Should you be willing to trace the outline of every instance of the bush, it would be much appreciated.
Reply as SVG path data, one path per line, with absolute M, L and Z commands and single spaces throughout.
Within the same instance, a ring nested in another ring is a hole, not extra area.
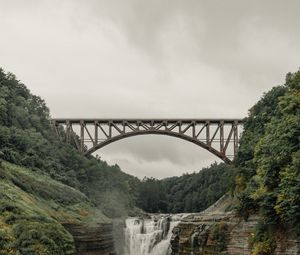
M 215 251 L 221 252 L 225 250 L 227 247 L 229 240 L 229 228 L 227 224 L 224 222 L 223 221 L 213 224 L 210 231 L 211 234 L 210 235 L 211 240 L 215 243 L 214 248 L 215 246 Z
M 60 255 L 71 254 L 74 252 L 73 239 L 71 235 L 60 225 L 56 223 L 52 223 L 32 222 L 25 221 L 19 223 L 14 226 L 14 233 L 16 237 L 15 247 L 23 254 L 30 255 L 50 255 L 55 254 Z
M 276 248 L 276 242 L 274 234 L 275 232 L 275 228 L 263 221 L 260 221 L 257 225 L 254 232 L 253 236 L 250 237 L 249 242 L 249 246 L 253 248 L 252 249 L 253 255 L 273 255 Z

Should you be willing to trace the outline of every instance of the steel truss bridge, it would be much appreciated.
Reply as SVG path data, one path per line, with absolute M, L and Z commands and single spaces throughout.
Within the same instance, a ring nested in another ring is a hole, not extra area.
M 60 119 L 51 119 L 52 126 L 57 136 L 69 144 L 73 144 L 79 152 L 85 155 L 91 154 L 97 150 L 111 143 L 131 136 L 155 134 L 160 135 L 164 135 L 176 137 L 193 143 L 209 151 L 227 163 L 231 164 L 238 151 L 240 134 L 242 131 L 243 120 L 239 119 Z

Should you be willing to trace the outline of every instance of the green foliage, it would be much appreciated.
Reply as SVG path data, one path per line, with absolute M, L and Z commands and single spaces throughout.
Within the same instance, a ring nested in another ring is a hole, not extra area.
M 12 233 L 11 234 L 12 230 L 0 222 L 0 255 L 19 254 L 15 251 L 17 250 L 14 248 L 15 239 Z
M 0 68 L 0 149 L 3 153 L 3 159 L 15 164 L 46 173 L 52 178 L 77 189 L 88 195 L 91 200 L 105 211 L 111 217 L 118 217 L 125 215 L 133 209 L 134 205 L 133 195 L 138 179 L 124 173 L 120 169 L 117 165 L 111 167 L 105 162 L 93 157 L 88 158 L 81 155 L 71 146 L 67 145 L 56 138 L 50 126 L 50 122 L 49 111 L 43 100 L 39 97 L 32 95 L 25 85 L 19 82 L 14 75 L 5 73 Z M 22 182 L 23 176 L 15 176 L 14 181 L 22 188 L 28 188 L 27 192 L 32 192 L 31 187 L 25 187 Z M 115 201 L 109 202 L 104 194 L 115 194 L 113 198 Z M 43 195 L 51 199 L 52 193 L 45 190 Z M 115 207 L 116 204 L 120 206 Z
M 250 247 L 252 247 L 253 255 L 270 255 L 274 254 L 274 252 L 277 246 L 276 241 L 273 234 L 274 229 L 270 225 L 265 222 L 259 222 L 256 227 L 255 230 L 254 234 L 250 237 L 249 242 Z
M 244 131 L 240 141 L 240 145 L 238 153 L 236 160 L 236 164 L 238 167 L 240 180 L 239 187 L 243 188 L 245 183 L 256 173 L 256 167 L 253 161 L 254 153 L 254 149 L 256 145 L 263 135 L 265 131 L 266 125 L 275 116 L 276 112 L 276 106 L 280 97 L 284 95 L 286 88 L 282 86 L 278 86 L 280 87 L 275 87 L 270 91 L 264 95 L 262 99 L 255 105 L 250 109 L 249 113 L 249 117 L 244 120 Z
M 0 70 L 0 122 L 1 126 L 14 126 L 18 128 L 25 129 L 29 129 L 31 128 L 45 135 L 46 135 L 50 128 L 48 122 L 49 124 L 49 111 L 45 104 L 44 100 L 39 97 L 32 95 L 29 91 L 24 84 L 20 83 L 12 73 L 5 74 L 1 68 Z
M 83 220 L 78 214 L 80 210 L 83 215 L 96 213 L 91 209 L 90 201 L 99 207 L 110 217 L 118 217 L 130 213 L 136 204 L 147 212 L 196 212 L 206 208 L 231 189 L 234 172 L 236 194 L 239 199 L 238 212 L 246 218 L 253 212 L 258 212 L 262 215 L 263 223 L 258 226 L 252 241 L 254 254 L 271 254 L 275 248 L 272 232 L 277 225 L 285 225 L 294 229 L 300 235 L 300 71 L 286 76 L 286 85 L 275 87 L 264 95 L 260 101 L 250 109 L 248 118 L 246 118 L 234 171 L 224 164 L 215 164 L 196 173 L 166 179 L 161 181 L 151 178 L 146 178 L 141 182 L 137 179 L 122 172 L 118 166 L 110 166 L 105 162 L 93 157 L 86 158 L 79 154 L 74 148 L 56 139 L 49 124 L 49 111 L 42 99 L 31 94 L 24 84 L 20 83 L 13 74 L 5 73 L 0 68 L 0 149 L 3 159 L 17 165 L 30 168 L 33 172 L 25 168 L 15 169 L 5 163 L 3 168 L 0 164 L 0 254 L 63 254 L 67 254 L 67 250 L 72 250 L 72 241 L 70 236 L 57 221 L 74 219 Z M 224 231 L 217 226 L 214 233 L 215 239 L 225 243 L 222 235 Z M 62 208 L 67 209 L 68 217 L 59 213 Z M 104 220 L 108 219 L 98 211 L 96 216 Z
M 147 178 L 145 177 L 140 185 L 138 186 L 137 191 L 137 206 L 148 212 L 152 213 L 159 212 L 167 212 L 167 206 L 165 190 L 163 184 L 162 186 L 162 182 L 156 179 L 152 178 Z
M 185 174 L 180 177 L 174 177 L 161 180 L 157 180 L 153 178 L 145 178 L 137 188 L 137 205 L 144 210 L 148 212 L 178 213 L 185 212 L 198 212 L 203 210 L 218 200 L 223 195 L 230 190 L 232 184 L 233 174 L 231 167 L 225 164 L 218 164 L 214 163 L 209 167 L 203 169 L 197 173 Z
M 111 222 L 99 210 L 92 205 L 86 196 L 77 190 L 52 179 L 41 171 L 33 171 L 4 162 L 0 170 L 0 254 L 39 254 L 43 255 L 62 254 L 73 254 L 74 250 L 74 242 L 72 236 L 63 227 L 60 223 L 66 223 L 88 225 L 92 225 Z
M 57 222 L 49 217 L 36 203 L 34 197 L 30 197 L 11 182 L 10 182 L 9 178 L 3 178 L 0 182 L 1 183 L 0 196 L 0 226 L 2 223 L 3 229 L 0 239 L 2 244 L 4 254 L 6 252 L 14 254 L 67 254 L 74 251 L 74 245 L 72 236 Z M 31 183 L 34 183 L 34 179 L 31 179 Z M 9 170 L 5 167 L 5 171 Z
M 211 226 L 210 233 L 211 231 L 210 236 L 211 240 L 215 243 L 214 247 L 215 249 L 215 251 L 220 252 L 224 251 L 227 247 L 229 240 L 229 228 L 227 224 L 225 222 L 221 221 L 222 222 L 218 222 Z
M 99 207 L 110 217 L 122 217 L 134 209 L 133 193 L 138 179 L 123 173 L 117 165 L 111 167 L 105 162 L 93 157 L 88 158 L 81 155 L 75 150 L 73 145 L 68 145 L 58 140 L 51 129 L 49 111 L 42 99 L 31 94 L 24 84 L 20 83 L 13 74 L 7 73 L 0 69 L 0 163 L 0 254 L 24 254 L 33 255 L 72 254 L 74 250 L 74 244 L 72 236 L 64 229 L 61 223 L 70 223 L 92 225 L 111 221 L 100 211 Z M 19 166 L 8 164 L 7 161 Z M 62 135 L 66 135 L 62 129 Z
M 236 192 L 240 202 L 238 208 L 240 213 L 245 216 L 254 211 L 260 212 L 266 225 L 271 226 L 275 226 L 284 225 L 293 229 L 296 233 L 300 234 L 300 71 L 293 74 L 288 74 L 285 85 L 274 88 L 269 92 L 250 110 L 249 117 L 246 119 L 245 128 L 240 144 L 240 148 L 236 162 L 237 171 L 236 176 Z M 271 254 L 269 246 L 272 244 L 271 238 L 257 238 L 255 249 L 262 250 L 255 254 Z
M 13 230 L 16 238 L 15 247 L 23 254 L 34 255 L 55 254 L 59 255 L 72 254 L 74 250 L 73 238 L 61 225 L 52 223 L 38 222 L 31 221 L 29 222 L 24 221 L 19 223 L 14 226 Z

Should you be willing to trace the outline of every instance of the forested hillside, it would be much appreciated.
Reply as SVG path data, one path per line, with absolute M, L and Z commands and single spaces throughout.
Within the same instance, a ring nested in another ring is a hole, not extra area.
M 65 184 L 75 188 L 83 192 L 108 215 L 111 217 L 116 217 L 127 214 L 133 207 L 132 192 L 138 180 L 137 179 L 122 172 L 118 166 L 109 166 L 106 162 L 98 160 L 91 156 L 87 158 L 81 155 L 71 147 L 60 141 L 55 137 L 50 125 L 49 109 L 47 108 L 45 103 L 40 97 L 32 95 L 25 85 L 18 81 L 15 76 L 0 69 L 0 150 L 3 155 L 3 159 L 14 164 L 46 173 L 52 178 Z
M 18 81 L 15 76 L 0 69 L 0 161 L 0 225 L 0 254 L 26 254 L 30 255 L 43 254 L 73 254 L 75 250 L 75 242 L 73 237 L 64 226 L 72 225 L 89 227 L 98 225 L 110 224 L 110 218 L 126 216 L 135 213 L 136 205 L 150 212 L 177 212 L 202 210 L 221 196 L 225 190 L 224 187 L 230 175 L 225 166 L 219 166 L 215 165 L 198 174 L 185 175 L 179 178 L 170 178 L 159 182 L 159 186 L 165 189 L 155 189 L 157 181 L 151 178 L 141 182 L 136 178 L 122 172 L 117 165 L 110 166 L 105 162 L 91 156 L 85 157 L 79 154 L 73 147 L 57 139 L 51 129 L 49 111 L 44 101 L 40 97 L 32 95 L 25 85 Z M 163 192 L 162 199 L 156 196 Z M 99 241 L 106 239 L 102 235 Z M 112 236 L 107 236 L 108 240 L 112 240 Z M 110 244 L 109 249 L 113 249 L 113 244 Z M 145 198 L 148 199 L 145 205 Z
M 133 210 L 135 204 L 148 212 L 178 212 L 199 211 L 204 209 L 215 201 L 227 190 L 226 185 L 230 178 L 230 170 L 224 165 L 214 165 L 198 173 L 184 175 L 180 178 L 175 177 L 160 181 L 148 177 L 141 184 L 138 179 L 123 173 L 117 165 L 109 166 L 106 162 L 98 160 L 91 156 L 83 157 L 72 147 L 58 140 L 54 135 L 49 122 L 50 118 L 49 111 L 45 103 L 40 97 L 32 95 L 25 85 L 18 81 L 15 76 L 0 69 L 0 149 L 3 155 L 3 159 L 14 164 L 46 173 L 52 178 L 83 192 L 107 215 L 111 217 L 118 217 L 124 215 Z
M 122 172 L 118 166 L 110 166 L 105 162 L 92 157 L 85 157 L 81 155 L 71 146 L 58 140 L 51 129 L 49 111 L 45 103 L 40 97 L 32 95 L 25 85 L 18 81 L 15 76 L 0 69 L 0 162 L 0 213 L 0 254 L 26 254 L 30 255 L 43 254 L 73 254 L 75 250 L 75 243 L 71 234 L 64 228 L 64 224 L 78 224 L 85 227 L 110 224 L 110 218 L 125 216 L 135 211 L 133 193 L 138 179 Z M 98 242 L 106 239 L 102 236 Z M 113 251 L 113 243 L 109 246 Z M 108 238 L 112 241 L 112 234 Z
M 33 95 L 15 76 L 0 69 L 0 155 L 3 160 L 0 166 L 0 248 L 0 254 L 13 254 L 18 248 L 30 254 L 54 254 L 66 254 L 74 251 L 74 242 L 71 236 L 61 225 L 61 221 L 75 221 L 90 222 L 92 216 L 102 222 L 108 222 L 110 218 L 125 216 L 134 213 L 137 206 L 148 212 L 178 213 L 183 212 L 197 212 L 205 209 L 229 190 L 234 190 L 239 202 L 236 206 L 238 213 L 246 219 L 251 214 L 261 214 L 261 220 L 254 234 L 249 241 L 256 254 L 272 254 L 276 246 L 275 238 L 278 232 L 283 236 L 288 232 L 300 236 L 300 79 L 300 71 L 287 75 L 285 85 L 276 87 L 264 95 L 259 102 L 250 109 L 249 116 L 245 119 L 244 132 L 241 138 L 239 151 L 234 167 L 223 164 L 214 164 L 196 173 L 159 180 L 145 177 L 143 181 L 122 172 L 117 165 L 110 166 L 105 162 L 91 156 L 85 157 L 79 154 L 72 146 L 58 140 L 51 131 L 49 110 L 41 98 Z M 38 239 L 41 234 L 43 239 Z
M 285 85 L 281 86 L 275 87 L 263 96 L 261 100 L 250 109 L 249 116 L 246 120 L 245 125 L 245 130 L 241 139 L 239 152 L 236 161 L 236 194 L 240 202 L 238 206 L 239 213 L 246 218 L 252 213 L 259 213 L 262 217 L 252 241 L 254 246 L 255 254 L 271 254 L 276 247 L 275 236 L 276 231 L 284 232 L 292 229 L 295 234 L 300 235 L 300 118 L 300 71 L 292 74 L 287 74 Z
M 148 212 L 178 213 L 187 212 L 200 212 L 215 202 L 223 195 L 228 192 L 233 184 L 233 173 L 231 167 L 223 163 L 219 164 L 214 163 L 209 167 L 203 169 L 196 173 L 189 174 L 185 174 L 179 177 L 175 177 L 159 180 L 152 178 L 146 178 L 137 186 L 137 205 L 144 210 Z
M 64 224 L 81 224 L 86 226 L 100 224 L 110 224 L 110 219 L 102 214 L 100 210 L 91 203 L 87 196 L 77 190 L 52 179 L 47 175 L 40 171 L 17 166 L 3 161 L 0 167 L 0 254 L 3 255 L 13 254 L 39 255 L 52 254 L 58 255 L 73 254 L 75 251 L 75 244 L 73 236 L 64 228 Z

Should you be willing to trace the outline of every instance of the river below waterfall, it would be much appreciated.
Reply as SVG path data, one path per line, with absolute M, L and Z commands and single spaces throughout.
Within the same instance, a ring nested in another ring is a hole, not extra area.
M 149 218 L 143 218 L 135 217 L 126 219 L 125 238 L 125 255 L 169 255 L 171 251 L 170 248 L 170 242 L 172 235 L 172 230 L 180 221 L 187 214 L 178 214 L 174 215 L 150 215 Z

